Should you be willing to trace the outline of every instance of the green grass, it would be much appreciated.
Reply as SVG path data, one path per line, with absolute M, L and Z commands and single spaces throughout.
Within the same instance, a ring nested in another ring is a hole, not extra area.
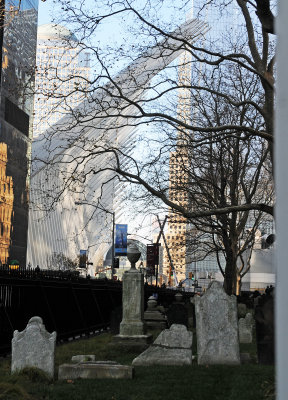
M 72 382 L 60 381 L 49 381 L 45 375 L 36 373 L 35 369 L 27 370 L 20 374 L 10 375 L 10 359 L 0 359 L 0 400 L 125 400 L 212 400 L 274 400 L 274 368 L 270 366 L 262 366 L 255 363 L 238 366 L 198 366 L 196 362 L 190 367 L 174 367 L 170 366 L 140 367 L 135 367 L 135 376 L 133 380 L 110 380 L 106 379 L 94 380 L 76 380 Z M 118 348 L 109 345 L 112 335 L 106 333 L 95 337 L 57 346 L 55 358 L 55 368 L 56 372 L 60 364 L 70 362 L 72 356 L 78 354 L 95 354 L 98 360 L 113 360 L 129 366 L 138 352 L 124 348 Z M 245 345 L 241 351 L 249 352 L 253 355 L 255 351 L 255 346 Z

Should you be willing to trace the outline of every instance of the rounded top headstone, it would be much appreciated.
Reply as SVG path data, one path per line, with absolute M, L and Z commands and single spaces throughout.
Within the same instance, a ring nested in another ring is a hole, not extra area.
M 157 305 L 157 301 L 154 296 L 150 296 L 147 303 L 148 307 L 149 310 L 154 309 L 155 309 Z
M 178 292 L 178 293 L 175 294 L 175 299 L 177 303 L 181 302 L 182 298 L 183 300 L 183 295 L 182 294 Z
M 43 324 L 43 321 L 41 317 L 35 316 L 31 318 L 30 319 L 28 322 L 28 324 L 35 324 L 35 323 L 39 324 Z
M 223 284 L 221 282 L 214 280 L 216 281 L 212 281 L 208 286 L 208 289 L 216 290 L 223 289 Z

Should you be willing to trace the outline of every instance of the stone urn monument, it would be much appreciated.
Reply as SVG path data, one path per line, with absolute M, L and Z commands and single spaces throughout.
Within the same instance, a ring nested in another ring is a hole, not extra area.
M 151 335 L 149 336 L 145 335 L 144 326 L 144 276 L 142 272 L 136 269 L 136 262 L 140 259 L 141 254 L 135 243 L 133 243 L 127 246 L 127 257 L 131 264 L 131 268 L 123 274 L 122 299 L 122 304 L 123 312 L 122 321 L 120 324 L 120 333 L 114 337 L 114 342 L 123 343 L 128 345 L 132 344 L 139 345 L 149 343 L 151 340 Z

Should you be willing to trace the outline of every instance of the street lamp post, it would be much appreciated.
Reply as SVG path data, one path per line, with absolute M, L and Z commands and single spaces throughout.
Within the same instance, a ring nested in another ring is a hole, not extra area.
M 112 255 L 111 272 L 112 270 L 111 277 L 113 281 L 114 268 L 115 264 L 115 239 L 114 241 L 115 233 L 115 212 L 112 212 Z

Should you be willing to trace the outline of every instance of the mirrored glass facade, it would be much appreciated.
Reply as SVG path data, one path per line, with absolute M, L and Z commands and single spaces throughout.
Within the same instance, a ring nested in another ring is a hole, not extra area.
M 34 77 L 36 54 L 37 24 L 38 12 L 38 0 L 6 0 L 4 16 L 0 27 L 1 53 L 2 62 L 1 75 L 0 108 L 0 261 L 3 265 L 17 259 L 22 267 L 26 265 L 27 233 L 28 226 L 29 176 L 31 140 L 31 127 L 33 107 Z

